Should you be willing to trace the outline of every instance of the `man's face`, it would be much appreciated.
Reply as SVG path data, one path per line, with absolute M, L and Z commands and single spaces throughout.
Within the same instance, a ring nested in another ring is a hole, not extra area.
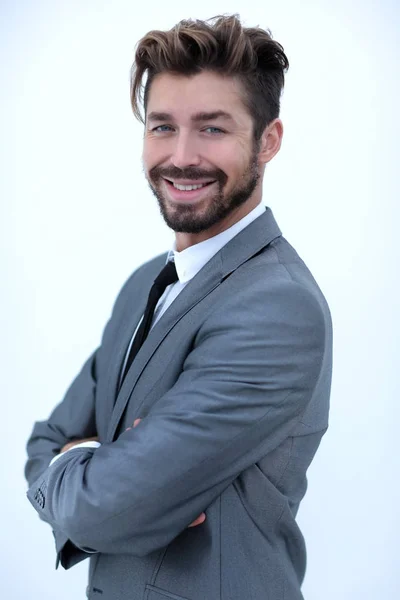
M 241 84 L 235 78 L 222 76 L 211 72 L 203 72 L 191 77 L 167 73 L 156 76 L 151 85 L 147 107 L 143 157 L 144 170 L 150 186 L 158 201 L 161 212 L 168 226 L 177 232 L 197 234 L 219 226 L 235 209 L 252 201 L 260 176 L 256 145 L 253 138 L 253 122 L 243 102 Z

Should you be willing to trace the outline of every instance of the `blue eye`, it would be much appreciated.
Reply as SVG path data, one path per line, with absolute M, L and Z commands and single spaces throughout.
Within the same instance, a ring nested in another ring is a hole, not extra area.
M 157 132 L 163 132 L 172 130 L 172 128 L 168 125 L 161 125 L 152 129 L 152 131 Z
M 213 134 L 220 134 L 224 133 L 224 131 L 216 127 L 209 126 L 204 130 L 207 131 Z

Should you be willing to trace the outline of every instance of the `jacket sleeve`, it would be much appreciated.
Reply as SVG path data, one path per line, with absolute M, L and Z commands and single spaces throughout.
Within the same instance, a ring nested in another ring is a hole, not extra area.
M 25 475 L 29 485 L 45 471 L 53 457 L 57 455 L 62 447 L 71 440 L 97 436 L 94 411 L 96 386 L 96 351 L 86 362 L 81 371 L 67 391 L 63 400 L 53 411 L 47 420 L 36 422 L 27 444 L 28 459 L 25 468 Z
M 59 453 L 62 447 L 68 442 L 77 439 L 96 436 L 96 430 L 94 408 L 96 385 L 96 352 L 86 362 L 81 371 L 68 390 L 63 400 L 51 414 L 48 420 L 36 422 L 27 444 L 28 459 L 25 468 L 25 475 L 29 485 L 39 476 L 46 471 L 52 458 Z M 65 534 L 54 523 L 53 530 L 58 557 L 57 566 L 60 559 L 65 566 L 72 566 L 89 555 L 74 547 Z M 47 521 L 45 513 L 38 513 L 43 520 Z
M 309 404 L 320 376 L 329 338 L 326 316 L 317 297 L 304 287 L 290 280 L 271 281 L 266 302 L 265 286 L 254 276 L 252 285 L 239 297 L 227 298 L 226 303 L 207 318 L 199 331 L 176 384 L 161 398 L 137 427 L 125 432 L 113 443 L 104 444 L 94 453 L 81 448 L 67 453 L 46 470 L 31 486 L 27 496 L 38 512 L 44 513 L 47 520 L 62 531 L 78 546 L 87 550 L 111 553 L 128 553 L 143 556 L 167 545 L 221 494 L 241 473 L 279 445 L 290 433 Z M 39 505 L 37 499 L 38 490 L 45 500 Z
M 97 373 L 97 362 L 101 346 L 90 356 L 67 391 L 63 399 L 52 412 L 47 420 L 36 422 L 27 443 L 27 449 L 28 459 L 25 466 L 25 476 L 30 487 L 40 477 L 46 473 L 53 457 L 57 455 L 65 444 L 76 439 L 81 439 L 98 435 L 96 427 L 95 412 Z M 46 512 L 39 511 L 40 517 L 52 525 L 56 548 L 58 554 L 57 565 L 60 560 L 64 567 L 68 568 L 87 557 L 89 553 L 84 553 L 71 542 L 69 535 L 61 530 L 58 524 L 49 520 Z M 120 314 L 127 297 L 127 292 L 135 274 L 126 282 L 115 303 L 112 315 L 103 332 L 103 340 L 108 328 L 113 326 L 114 316 Z

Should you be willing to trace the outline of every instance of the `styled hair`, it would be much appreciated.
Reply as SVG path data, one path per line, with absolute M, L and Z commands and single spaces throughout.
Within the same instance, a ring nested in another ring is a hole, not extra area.
M 154 30 L 146 34 L 138 43 L 131 73 L 131 102 L 134 115 L 143 123 L 146 122 L 139 109 L 142 103 L 146 115 L 149 92 L 154 77 L 158 74 L 166 72 L 188 76 L 195 75 L 203 71 L 209 71 L 239 78 L 245 91 L 243 101 L 254 121 L 254 138 L 259 140 L 265 128 L 271 121 L 279 116 L 281 95 L 284 84 L 284 74 L 290 66 L 282 46 L 272 39 L 270 30 L 243 27 L 237 15 L 215 17 L 206 21 L 189 19 L 181 21 L 168 31 Z

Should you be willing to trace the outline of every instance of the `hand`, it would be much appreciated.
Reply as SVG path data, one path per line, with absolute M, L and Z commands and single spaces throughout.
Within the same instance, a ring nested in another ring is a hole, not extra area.
M 203 511 L 188 527 L 188 528 L 193 527 L 199 525 L 205 521 L 206 517 L 205 513 Z M 139 418 L 135 420 L 133 424 L 133 427 L 134 428 L 140 423 L 141 419 Z M 127 431 L 131 429 L 133 429 L 130 427 L 129 427 L 125 430 Z
M 62 449 L 61 448 L 60 453 L 62 453 L 68 450 L 78 444 L 89 441 L 97 441 L 100 439 L 97 437 L 90 437 L 92 438 L 87 438 L 83 439 L 75 440 L 64 445 Z

